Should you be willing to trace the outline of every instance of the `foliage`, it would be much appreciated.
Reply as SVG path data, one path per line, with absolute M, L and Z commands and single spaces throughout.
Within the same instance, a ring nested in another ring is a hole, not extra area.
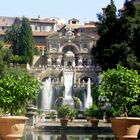
M 95 117 L 99 118 L 103 117 L 103 112 L 100 107 L 96 106 L 98 105 L 93 104 L 93 105 L 85 110 L 84 115 L 84 116 L 89 117 Z
M 57 109 L 58 117 L 61 118 L 65 118 L 69 117 L 70 109 L 71 108 L 67 105 L 63 105 Z
M 106 110 L 105 111 L 106 118 L 110 118 L 118 116 L 120 116 L 121 113 L 122 115 L 122 109 L 121 108 L 117 110 L 116 110 L 112 107 Z
M 76 117 L 77 113 L 77 109 L 76 109 L 72 107 L 70 108 L 69 117 Z
M 13 72 L 8 72 L 4 77 L 0 79 L 0 108 L 2 108 L 5 113 L 10 113 L 11 115 L 15 115 L 20 110 L 26 107 L 27 104 L 37 98 L 39 91 L 40 86 L 38 81 L 24 72 L 18 73 L 17 69 L 16 72 L 12 71 Z
M 105 10 L 104 14 L 98 14 L 98 19 L 99 21 L 97 25 L 98 25 L 98 33 L 100 37 L 99 38 L 97 42 L 97 47 L 93 50 L 93 54 L 96 55 L 97 61 L 101 66 L 103 70 L 107 70 L 109 68 L 116 68 L 116 64 L 120 64 L 128 68 L 135 69 L 139 71 L 140 69 L 140 57 L 138 52 L 140 51 L 140 42 L 139 38 L 140 32 L 140 6 L 136 4 L 137 5 L 133 5 L 133 1 L 126 1 L 124 9 L 119 13 L 119 15 L 116 14 L 115 6 L 113 1 L 111 1 L 111 2 L 105 9 Z
M 99 99 L 98 101 L 99 97 L 100 93 L 99 94 L 98 87 L 99 89 L 99 84 L 94 84 L 92 87 L 92 92 L 93 104 L 99 105 Z
M 78 97 L 75 97 L 73 96 L 74 107 L 77 109 L 80 109 L 81 101 Z
M 9 65 L 10 59 L 12 55 L 11 51 L 7 48 L 5 48 L 3 42 L 0 42 L 0 77 L 4 75 L 5 71 L 5 68 L 6 70 L 8 63 Z
M 6 42 L 11 44 L 12 51 L 13 55 L 15 55 L 19 53 L 18 46 L 19 48 L 19 43 L 18 45 L 19 41 L 19 37 L 21 32 L 20 30 L 20 26 L 15 24 L 14 24 L 9 28 L 8 29 L 5 33 L 6 33 L 4 40 Z
M 48 115 L 51 119 L 55 119 L 56 117 L 56 113 L 52 111 L 53 112 L 49 112 Z
M 14 55 L 15 56 L 11 56 L 10 61 L 12 63 L 25 64 L 27 63 L 29 59 L 28 56 L 24 56 Z
M 132 106 L 128 115 L 132 117 L 140 117 L 140 106 L 139 105 L 135 105 L 133 106 Z
M 134 104 L 136 104 L 139 99 L 140 87 L 140 75 L 136 72 L 138 71 L 128 70 L 128 69 L 123 67 L 120 65 L 118 65 L 116 69 L 110 69 L 105 72 L 103 72 L 102 84 L 100 85 L 99 89 L 101 96 L 103 96 L 107 98 L 109 103 L 111 103 L 111 105 L 114 109 L 116 112 L 119 108 L 119 110 L 123 108 L 124 109 L 123 111 L 127 116 L 127 112 L 129 112 L 129 108 Z

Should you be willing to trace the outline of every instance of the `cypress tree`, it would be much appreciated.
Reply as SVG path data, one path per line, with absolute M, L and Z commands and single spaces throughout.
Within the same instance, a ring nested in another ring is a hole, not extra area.
M 23 56 L 25 57 L 27 62 L 31 65 L 33 60 L 34 50 L 34 46 L 32 34 L 32 30 L 31 29 L 29 20 L 27 18 L 23 17 L 21 28 L 21 31 L 19 41 L 19 56 Z

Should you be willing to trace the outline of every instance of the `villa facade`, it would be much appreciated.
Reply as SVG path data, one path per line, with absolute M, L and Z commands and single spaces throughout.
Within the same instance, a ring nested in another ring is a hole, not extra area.
M 65 69 L 70 69 L 78 71 L 75 73 L 77 81 L 80 77 L 82 80 L 85 76 L 87 78 L 90 77 L 94 82 L 96 78 L 95 75 L 95 69 L 96 65 L 94 61 L 94 57 L 95 56 L 91 55 L 92 48 L 96 46 L 96 41 L 98 38 L 97 30 L 95 22 L 91 21 L 82 25 L 79 22 L 79 20 L 74 18 L 69 20 L 67 24 L 63 22 L 64 21 L 58 18 L 50 18 L 42 19 L 40 17 L 36 18 L 29 18 L 30 23 L 32 31 L 35 47 L 39 50 L 40 54 L 35 56 L 34 57 L 33 65 L 32 67 L 32 72 L 36 74 L 36 75 L 39 79 L 43 79 L 43 77 L 51 75 L 52 72 L 58 75 Z M 13 24 L 21 24 L 22 18 L 18 17 L 5 17 L 1 16 L 0 19 L 0 40 L 3 41 L 6 29 L 7 30 Z M 36 69 L 43 69 L 39 73 L 36 71 L 33 72 Z M 44 69 L 47 69 L 48 75 L 47 73 L 43 74 Z M 7 48 L 10 44 L 6 44 Z

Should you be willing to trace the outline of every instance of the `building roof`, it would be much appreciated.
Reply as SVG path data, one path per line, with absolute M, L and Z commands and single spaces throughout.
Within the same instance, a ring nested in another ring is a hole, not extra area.
M 35 31 L 32 32 L 33 36 L 39 36 L 43 37 L 44 36 L 45 37 L 55 32 L 33 32 Z
M 78 21 L 79 23 L 79 20 L 75 18 L 73 18 L 68 21 Z
M 32 19 L 29 19 L 31 23 L 42 23 L 49 24 L 47 23 L 55 24 L 55 21 L 43 19 L 37 19 L 39 18 L 35 19 L 31 18 Z

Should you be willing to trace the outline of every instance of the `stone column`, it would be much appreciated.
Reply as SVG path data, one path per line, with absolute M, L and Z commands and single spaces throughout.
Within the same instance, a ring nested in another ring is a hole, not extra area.
M 49 58 L 47 59 L 47 63 L 50 67 L 52 63 L 51 58 Z
M 33 105 L 28 105 L 26 109 L 27 109 L 27 111 L 26 115 L 29 119 L 28 118 L 27 124 L 30 126 L 34 126 L 37 122 L 38 121 L 37 118 L 37 108 Z
M 57 65 L 60 66 L 61 64 L 61 59 L 59 57 L 57 60 Z
M 72 66 L 75 67 L 75 61 L 73 59 L 72 64 Z
M 82 65 L 82 59 L 80 57 L 78 60 L 78 65 Z

